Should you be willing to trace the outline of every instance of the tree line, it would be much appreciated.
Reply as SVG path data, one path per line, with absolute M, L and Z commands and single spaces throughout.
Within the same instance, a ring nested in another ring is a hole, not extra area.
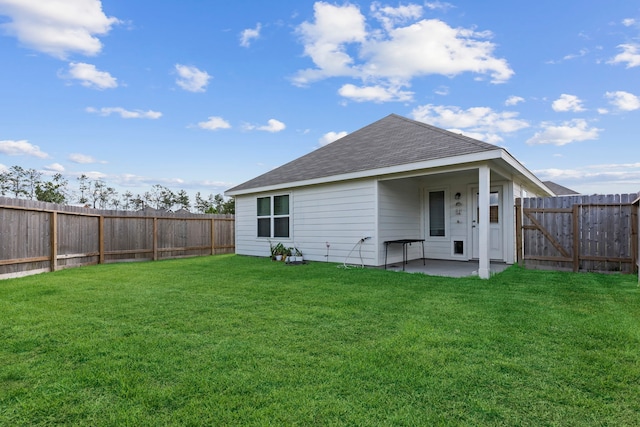
M 60 204 L 78 204 L 99 209 L 109 209 L 137 211 L 150 207 L 158 210 L 171 211 L 185 210 L 191 212 L 221 214 L 235 214 L 235 201 L 232 197 L 226 200 L 221 194 L 202 196 L 200 192 L 196 193 L 193 203 L 186 191 L 182 189 L 176 192 L 162 185 L 153 185 L 150 190 L 140 194 L 135 194 L 130 191 L 119 194 L 114 187 L 109 186 L 103 179 L 91 179 L 84 174 L 77 178 L 78 184 L 78 190 L 70 189 L 69 182 L 58 172 L 48 179 L 43 179 L 42 173 L 34 169 L 25 169 L 20 166 L 12 166 L 5 171 L 0 173 L 0 195 L 5 196 L 35 200 Z

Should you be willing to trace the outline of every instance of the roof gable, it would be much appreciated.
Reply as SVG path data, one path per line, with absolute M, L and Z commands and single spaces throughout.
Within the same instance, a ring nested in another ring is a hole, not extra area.
M 281 184 L 383 168 L 499 149 L 497 146 L 403 117 L 392 114 L 314 151 L 233 188 L 227 191 L 232 192 Z

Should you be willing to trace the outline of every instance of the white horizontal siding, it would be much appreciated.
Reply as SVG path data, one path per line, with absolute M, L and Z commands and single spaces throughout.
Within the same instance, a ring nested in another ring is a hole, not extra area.
M 292 230 L 291 239 L 273 239 L 273 242 L 281 242 L 286 246 L 295 246 L 301 250 L 306 259 L 314 261 L 344 262 L 349 253 L 348 262 L 358 264 L 363 261 L 365 265 L 375 265 L 376 254 L 372 239 L 368 239 L 359 246 L 358 242 L 365 237 L 372 237 L 376 227 L 375 192 L 375 181 L 358 181 L 292 189 L 289 191 L 241 196 L 236 197 L 236 253 L 246 255 L 269 256 L 269 243 L 267 239 L 257 237 L 256 198 L 277 194 L 290 194 L 290 214 Z M 329 246 L 327 259 L 327 243 Z
M 270 256 L 269 240 L 257 238 L 257 207 L 256 196 L 248 196 L 238 196 L 235 198 L 236 212 L 235 216 L 236 224 L 236 253 L 241 255 L 262 256 Z
M 382 265 L 385 261 L 385 241 L 403 239 L 419 239 L 424 237 L 421 225 L 421 199 L 419 181 L 411 179 L 404 180 L 380 181 L 378 187 L 379 191 L 378 200 L 380 214 L 379 219 L 378 240 L 379 254 L 378 264 Z M 402 245 L 390 245 L 387 249 L 387 263 L 402 262 Z M 408 259 L 422 258 L 422 247 L 419 243 L 408 246 Z
M 318 261 L 361 263 L 368 265 L 375 265 L 375 248 L 370 238 L 361 244 L 357 244 L 363 237 L 373 237 L 376 222 L 375 199 L 375 182 L 369 180 L 310 187 L 295 190 L 293 200 L 294 220 L 294 239 L 296 244 L 302 251 L 307 259 Z

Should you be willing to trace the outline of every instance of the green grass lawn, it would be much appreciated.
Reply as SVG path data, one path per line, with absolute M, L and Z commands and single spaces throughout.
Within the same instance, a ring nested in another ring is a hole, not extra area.
M 110 264 L 0 281 L 0 425 L 320 425 L 590 425 L 631 426 L 640 423 L 640 291 L 636 276 L 527 271 L 514 266 L 488 280 L 446 278 L 371 269 L 342 269 L 326 262 L 295 266 L 247 257 L 218 256 L 145 263 Z

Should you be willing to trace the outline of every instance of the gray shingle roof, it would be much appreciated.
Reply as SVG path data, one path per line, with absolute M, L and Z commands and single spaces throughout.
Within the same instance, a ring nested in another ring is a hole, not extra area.
M 301 157 L 237 186 L 227 191 L 238 191 L 268 186 L 376 169 L 493 150 L 499 147 L 423 123 L 392 114 L 342 138 Z
M 580 193 L 556 183 L 551 181 L 543 181 L 543 185 L 544 184 L 558 196 L 567 195 L 575 195 L 580 194 Z

